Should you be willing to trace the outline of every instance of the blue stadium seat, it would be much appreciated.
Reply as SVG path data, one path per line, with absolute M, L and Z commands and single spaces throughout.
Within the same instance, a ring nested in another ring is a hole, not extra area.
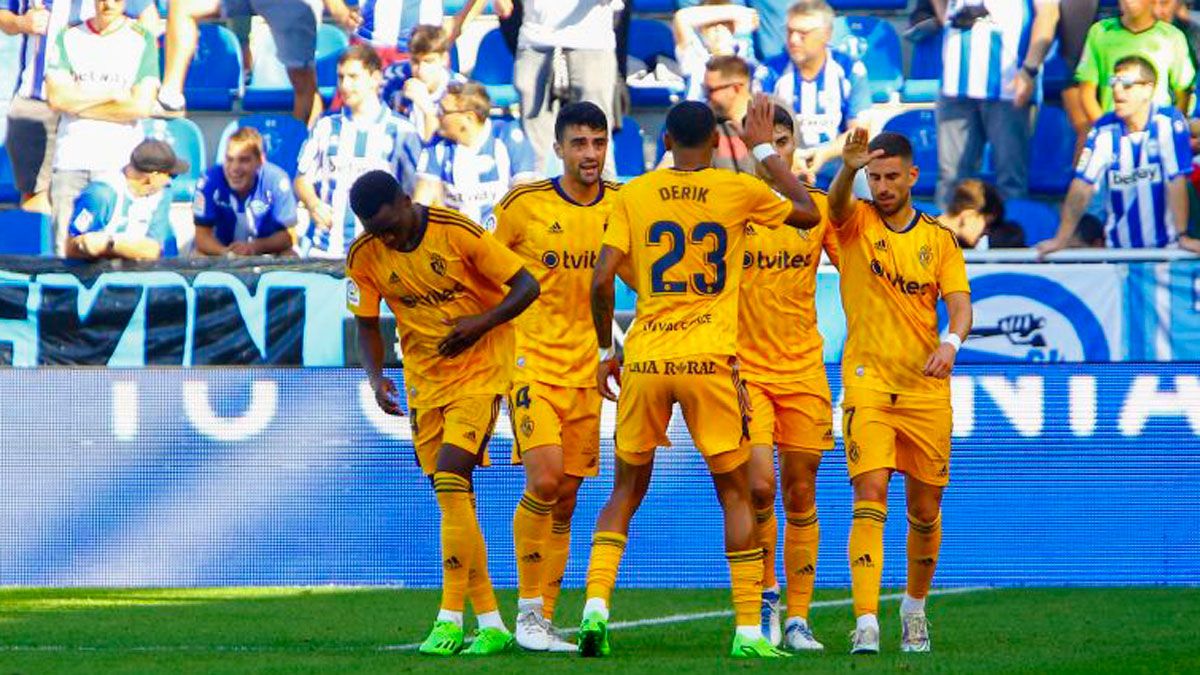
M 1045 100 L 1059 100 L 1063 89 L 1074 82 L 1074 73 L 1070 72 L 1066 63 L 1056 51 L 1045 61 L 1043 72 L 1043 91 Z
M 1076 135 L 1064 110 L 1059 106 L 1048 105 L 1041 107 L 1031 141 L 1031 148 L 1036 152 L 1036 156 L 1030 160 L 1028 176 L 1030 192 L 1042 195 L 1058 196 L 1065 193 L 1073 176 L 1073 165 Z
M 256 53 L 249 83 L 245 91 L 242 107 L 246 110 L 292 110 L 294 100 L 293 88 L 285 68 L 275 55 L 273 39 L 267 32 L 263 39 L 264 48 L 261 53 Z M 323 23 L 318 30 L 316 53 L 316 68 L 319 92 L 327 103 L 333 99 L 337 82 L 337 61 L 348 46 L 350 40 L 338 26 Z
M 506 108 L 519 103 L 519 97 L 516 89 L 513 85 L 513 56 L 507 46 L 498 27 L 486 33 L 479 44 L 474 68 L 471 77 L 485 86 L 494 106 Z
M 1026 199 L 1012 199 L 1005 202 L 1006 218 L 1019 224 L 1025 232 L 1026 245 L 1031 247 L 1044 240 L 1052 238 L 1056 234 L 1059 224 L 1059 213 L 1050 205 L 1041 201 Z
M 675 48 L 674 37 L 670 27 L 662 21 L 635 18 L 630 21 L 628 40 L 629 55 L 650 65 L 658 57 L 675 58 Z M 640 107 L 665 107 L 677 102 L 685 91 L 681 82 L 678 86 L 644 87 L 629 87 L 632 106 Z
M 613 140 L 614 146 L 615 168 L 618 179 L 623 182 L 645 173 L 646 168 L 643 145 L 644 137 L 642 129 L 633 117 L 625 116 L 622 122 L 622 127 L 614 136 Z
M 678 3 L 674 0 L 633 0 L 632 4 L 634 11 L 638 13 L 671 14 L 678 8 Z M 696 3 L 686 3 L 690 5 Z
M 192 59 L 184 86 L 184 92 L 189 110 L 231 110 L 235 99 L 242 94 L 243 66 L 241 50 L 236 38 L 232 32 L 223 26 L 211 23 L 204 23 L 199 25 L 199 37 L 196 51 Z
M 936 217 L 942 214 L 941 208 L 934 201 L 918 200 L 913 200 L 913 205 L 915 209 L 922 212 Z
M 934 102 L 937 97 L 943 68 L 942 51 L 942 36 L 940 32 L 913 44 L 910 71 L 902 86 L 901 97 L 904 102 Z
M 836 11 L 865 10 L 883 10 L 902 11 L 907 9 L 909 0 L 830 0 L 830 4 Z
M 899 37 L 894 27 L 886 20 L 871 16 L 839 16 L 835 21 L 833 47 L 863 61 L 867 69 L 873 100 L 878 103 L 887 102 L 893 94 L 899 91 L 903 82 L 901 69 L 902 59 Z
M 302 146 L 308 135 L 308 131 L 304 124 L 289 115 L 269 114 L 253 114 L 234 120 L 224 129 L 216 153 L 216 162 L 222 162 L 228 138 L 239 128 L 248 126 L 256 128 L 263 135 L 267 159 L 285 170 L 291 178 L 296 176 L 298 157 Z
M 142 122 L 147 137 L 163 140 L 172 146 L 177 155 L 189 162 L 191 171 L 186 175 L 176 177 L 172 182 L 172 201 L 191 201 L 197 180 L 204 175 L 207 165 L 207 153 L 203 135 L 199 127 L 188 118 L 168 119 L 147 119 Z
M 913 146 L 915 163 L 921 169 L 918 181 L 913 190 L 914 195 L 927 196 L 933 195 L 936 187 L 938 170 L 936 122 L 934 110 L 909 110 L 893 117 L 884 124 L 883 130 L 901 133 L 909 138 Z
M 6 148 L 0 144 L 0 203 L 18 203 L 20 200 L 20 194 L 15 185 L 15 179 Z
M 49 256 L 53 254 L 54 238 L 52 232 L 50 216 L 41 214 L 14 209 L 0 211 L 0 254 L 11 255 Z

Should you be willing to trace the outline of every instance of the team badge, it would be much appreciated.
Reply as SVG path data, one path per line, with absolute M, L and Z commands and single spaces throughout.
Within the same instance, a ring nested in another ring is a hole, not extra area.
M 361 296 L 359 287 L 357 285 L 352 279 L 348 279 L 346 288 L 347 296 L 347 303 L 354 307 L 359 307 Z
M 852 463 L 858 463 L 860 456 L 860 451 L 859 446 L 856 441 L 851 441 L 848 446 L 847 453 L 848 460 Z
M 430 265 L 433 272 L 439 276 L 444 276 L 446 272 L 446 262 L 443 257 L 436 253 L 430 253 Z
M 521 433 L 526 437 L 530 437 L 534 430 L 534 421 L 527 415 L 522 418 L 520 425 Z
M 932 261 L 932 251 L 928 245 L 922 245 L 919 251 L 918 258 L 920 265 L 927 268 Z

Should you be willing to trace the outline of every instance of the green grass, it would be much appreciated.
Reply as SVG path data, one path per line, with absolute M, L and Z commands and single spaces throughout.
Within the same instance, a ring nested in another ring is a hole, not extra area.
M 958 672 L 1200 672 L 1200 589 L 1163 588 L 990 590 L 931 598 L 929 607 L 934 654 L 899 655 L 895 601 L 882 605 L 883 654 L 875 658 L 846 656 L 853 619 L 848 605 L 815 608 L 810 619 L 827 653 L 799 656 L 782 663 L 738 662 L 726 657 L 732 627 L 729 617 L 613 631 L 611 659 L 583 661 L 576 656 L 515 654 L 487 659 L 430 659 L 394 647 L 421 641 L 437 609 L 436 592 L 377 589 L 230 588 L 226 589 L 0 589 L 0 673 L 145 673 L 149 672 L 260 673 L 341 673 L 481 671 L 522 673 L 672 671 L 676 673 L 753 670 Z M 614 595 L 614 622 L 726 609 L 729 592 L 717 590 L 624 591 Z M 565 597 L 556 623 L 572 626 L 581 608 L 578 591 Z M 512 593 L 500 598 L 511 624 Z M 818 600 L 843 600 L 845 593 L 818 593 Z

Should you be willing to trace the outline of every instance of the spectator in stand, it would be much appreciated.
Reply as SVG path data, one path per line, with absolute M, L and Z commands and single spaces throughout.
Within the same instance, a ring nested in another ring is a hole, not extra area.
M 1171 24 L 1182 32 L 1187 40 L 1191 62 L 1194 71 L 1200 72 L 1200 24 L 1190 17 L 1189 0 L 1154 0 L 1154 15 L 1160 21 Z
M 741 173 L 756 173 L 757 163 L 741 139 L 739 126 L 746 114 L 752 97 L 751 88 L 751 71 L 748 63 L 739 57 L 730 55 L 713 57 L 707 64 L 702 88 L 707 102 L 717 118 L 718 144 L 712 158 L 712 167 L 729 170 Z M 661 159 L 659 168 L 674 166 L 674 157 L 668 150 Z
M 1026 195 L 1031 119 L 1029 108 L 1016 106 L 1017 82 L 1028 48 L 1021 54 L 1022 47 L 1028 43 L 1032 26 L 1038 13 L 1055 0 L 1036 0 L 1032 3 L 1003 0 L 934 0 L 934 6 L 944 18 L 942 87 L 937 105 L 938 161 L 937 204 L 946 208 L 955 180 L 978 174 L 985 144 L 991 142 L 997 173 L 997 186 L 1004 199 L 1022 198 Z M 1040 100 L 1040 81 L 1025 97 L 1035 102 Z
M 408 60 L 388 66 L 383 75 L 383 99 L 386 105 L 411 122 L 418 131 L 423 141 L 429 142 L 439 126 L 438 107 L 450 83 L 465 83 L 467 78 L 449 68 L 449 53 L 451 42 L 447 33 L 442 27 L 433 25 L 421 25 L 413 29 L 408 44 L 410 52 Z
M 125 15 L 125 0 L 96 0 L 94 18 L 58 33 L 54 46 L 47 55 L 45 90 L 50 108 L 61 114 L 56 134 L 50 189 L 50 197 L 55 225 L 56 253 L 62 255 L 75 200 L 88 184 L 102 173 L 120 170 L 126 164 L 132 150 L 144 138 L 140 121 L 149 116 L 158 84 L 158 53 L 153 38 L 146 29 Z
M 139 260 L 152 260 L 175 254 L 175 244 L 169 220 L 170 199 L 165 190 L 172 178 L 189 171 L 189 163 L 178 158 L 167 143 L 148 139 L 135 146 L 124 169 L 89 183 L 74 204 L 65 251 L 68 258 L 92 260 L 107 258 Z
M 766 62 L 774 59 L 785 53 L 786 45 L 786 11 L 794 0 L 745 0 L 744 4 L 755 12 L 759 20 L 759 26 L 753 33 L 755 51 L 759 62 Z M 704 0 L 679 0 L 678 5 L 681 9 L 703 4 Z M 634 0 L 635 9 L 638 3 Z
M 1007 248 L 1024 248 L 1026 244 L 1024 231 L 1019 224 L 1006 220 L 1004 202 L 996 187 L 979 179 L 967 179 L 958 183 L 953 191 L 948 209 L 938 220 L 955 234 L 959 243 L 964 248 L 983 250 Z
M 193 214 L 195 225 L 195 249 L 198 254 L 213 256 L 244 256 L 286 254 L 293 248 L 292 228 L 297 224 L 297 205 L 290 178 L 283 169 L 266 161 L 263 138 L 254 127 L 239 128 L 227 141 L 223 163 L 212 166 L 198 184 L 193 203 Z
M 1107 185 L 1109 205 L 1105 233 L 1110 248 L 1163 248 L 1177 241 L 1186 249 L 1200 251 L 1200 241 L 1183 236 L 1188 220 L 1187 179 L 1192 163 L 1187 124 L 1181 113 L 1170 105 L 1157 103 L 1155 97 L 1157 75 L 1153 65 L 1142 56 L 1127 56 L 1116 62 L 1110 81 L 1109 98 L 1113 101 L 1114 111 L 1101 117 L 1090 132 L 1061 211 L 1059 231 L 1055 237 L 1038 245 L 1039 255 L 1044 255 L 1076 244 L 1076 228 L 1100 181 Z
M 554 124 L 558 104 L 579 101 L 593 102 L 603 110 L 611 126 L 617 118 L 614 114 L 618 67 L 614 53 L 616 48 L 615 19 L 625 5 L 622 0 L 523 0 L 523 12 L 514 67 L 514 83 L 520 98 L 521 120 L 535 156 L 534 171 L 545 173 L 547 158 L 554 142 Z M 498 16 L 506 16 L 512 13 L 512 0 L 492 0 Z M 614 166 L 610 142 L 608 167 Z
M 22 210 L 50 213 L 49 190 L 55 142 L 60 113 L 52 109 L 47 101 L 45 79 L 48 57 L 56 36 L 73 22 L 87 21 L 95 15 L 95 3 L 91 0 L 78 0 L 46 3 L 42 0 L 9 0 L 0 10 L 0 30 L 7 35 L 21 35 L 20 60 L 17 65 L 16 88 L 9 107 L 6 145 L 12 165 L 16 187 L 21 192 Z M 147 0 L 126 0 L 125 13 L 130 17 L 136 17 L 149 31 L 161 21 L 154 3 Z
M 332 258 L 345 257 L 354 238 L 362 232 L 362 225 L 352 211 L 349 201 L 349 189 L 356 179 L 371 170 L 385 170 L 397 178 L 407 194 L 414 188 L 422 144 L 420 137 L 413 125 L 384 106 L 379 96 L 382 74 L 382 61 L 371 45 L 353 45 L 340 57 L 338 67 L 338 91 L 345 104 L 342 109 L 319 120 L 301 150 L 295 182 L 296 194 L 309 212 L 310 223 L 301 247 L 302 254 L 313 257 Z
M 779 57 L 768 64 L 770 75 L 762 87 L 790 105 L 796 115 L 798 152 L 807 165 L 802 177 L 811 184 L 815 182 L 817 173 L 831 160 L 840 158 L 842 144 L 851 129 L 866 126 L 861 115 L 871 107 L 871 95 L 866 69 L 860 61 L 828 47 L 832 38 L 835 13 L 826 0 L 798 0 L 787 12 L 787 55 Z
M 1115 64 L 1128 56 L 1139 55 L 1156 64 L 1158 77 L 1153 102 L 1160 106 L 1174 105 L 1182 112 L 1187 112 L 1196 75 L 1184 34 L 1175 27 L 1155 18 L 1153 6 L 1154 0 L 1120 0 L 1120 15 L 1097 22 L 1089 30 L 1081 60 L 1074 76 L 1080 85 L 1080 94 L 1089 122 L 1093 124 L 1105 114 L 1113 110 L 1113 88 L 1108 86 Z
M 446 23 L 442 0 L 364 0 L 359 4 L 362 20 L 354 33 L 353 42 L 370 44 L 375 47 L 386 67 L 408 59 L 412 51 L 410 43 L 414 30 L 419 26 L 445 26 L 447 45 L 455 42 L 461 33 L 462 27 L 480 13 L 486 4 L 486 0 L 467 0 L 453 20 Z
M 280 62 L 285 66 L 294 91 L 293 117 L 309 125 L 321 114 L 323 106 L 318 95 L 315 68 L 316 30 L 321 21 L 322 0 L 171 0 L 169 7 L 165 44 L 162 85 L 156 102 L 164 115 L 182 115 L 186 105 L 183 89 L 189 67 L 197 45 L 198 33 L 197 20 L 209 18 L 230 19 L 258 14 L 263 17 L 272 33 Z M 345 5 L 344 0 L 323 0 L 333 20 L 348 31 L 355 30 L 362 17 Z
M 675 14 L 673 20 L 676 59 L 682 70 L 687 86 L 686 99 L 691 100 L 703 100 L 703 90 L 702 85 L 708 61 L 714 56 L 733 55 L 738 56 L 750 63 L 755 61 L 750 35 L 758 28 L 758 15 L 754 10 L 740 5 L 733 4 L 731 0 L 703 0 L 701 5 L 680 9 Z
M 539 174 L 535 168 L 535 155 L 518 124 L 489 120 L 491 102 L 485 88 L 477 82 L 451 85 L 441 104 L 440 132 L 422 153 L 414 201 L 426 205 L 441 205 L 457 210 L 489 230 L 496 228 L 492 208 L 512 187 L 536 179 Z

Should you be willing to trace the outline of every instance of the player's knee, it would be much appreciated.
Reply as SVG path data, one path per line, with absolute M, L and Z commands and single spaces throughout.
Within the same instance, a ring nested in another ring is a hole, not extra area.
M 888 475 L 884 470 L 867 472 L 858 476 L 853 480 L 853 487 L 855 499 L 859 501 L 870 501 L 882 503 L 886 503 L 887 499 Z
M 541 472 L 527 477 L 526 486 L 527 491 L 538 499 L 547 502 L 554 502 L 558 499 L 559 491 L 559 478 L 550 472 Z
M 940 508 L 938 504 L 931 502 L 927 503 L 914 501 L 908 504 L 907 511 L 907 515 L 911 519 L 921 523 L 932 523 L 937 519 L 940 512 Z
M 753 505 L 757 509 L 762 509 L 774 505 L 776 494 L 774 482 L 764 477 L 753 477 L 750 482 L 750 494 Z
M 784 499 L 785 509 L 790 512 L 805 512 L 815 507 L 815 483 L 810 480 L 804 480 L 794 480 L 784 487 Z

